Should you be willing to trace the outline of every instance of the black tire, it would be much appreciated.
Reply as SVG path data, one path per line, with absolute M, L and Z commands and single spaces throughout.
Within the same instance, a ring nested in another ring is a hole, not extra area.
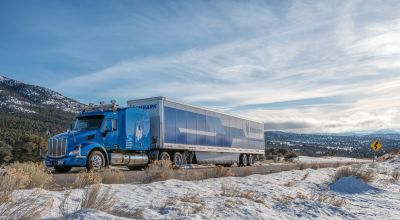
M 72 168 L 72 167 L 59 166 L 55 166 L 54 168 L 56 173 L 65 173 L 69 172 Z
M 250 154 L 249 156 L 248 154 L 248 166 L 253 166 L 254 164 L 254 156 Z
M 246 154 L 242 154 L 240 157 L 239 164 L 239 166 L 247 166 L 248 163 L 247 156 Z
M 103 169 L 105 167 L 106 161 L 104 155 L 99 151 L 96 150 L 91 152 L 88 158 L 87 165 L 87 170 L 90 171 L 95 171 Z
M 161 154 L 159 156 L 159 160 L 169 160 L 170 161 L 171 160 L 170 156 L 168 152 L 161 152 Z
M 129 170 L 134 171 L 138 171 L 143 169 L 147 167 L 145 166 L 127 166 Z
M 174 166 L 179 168 L 180 167 L 182 166 L 184 162 L 183 162 L 184 160 L 182 154 L 178 152 L 175 152 L 173 156 L 173 164 Z

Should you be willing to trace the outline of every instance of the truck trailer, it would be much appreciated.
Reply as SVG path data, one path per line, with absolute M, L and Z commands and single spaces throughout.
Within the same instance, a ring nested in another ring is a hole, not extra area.
M 254 121 L 208 109 L 185 104 L 162 97 L 155 97 L 146 99 L 128 100 L 127 107 L 119 108 L 114 101 L 107 105 L 90 105 L 84 108 L 77 114 L 75 125 L 68 131 L 49 138 L 48 151 L 45 162 L 47 166 L 53 167 L 58 172 L 67 172 L 73 167 L 85 167 L 89 170 L 97 170 L 110 165 L 117 166 L 126 166 L 131 170 L 143 168 L 153 160 L 170 160 L 175 167 L 180 167 L 186 164 L 208 164 L 249 166 L 253 165 L 255 160 L 263 156 L 265 151 L 263 123 Z

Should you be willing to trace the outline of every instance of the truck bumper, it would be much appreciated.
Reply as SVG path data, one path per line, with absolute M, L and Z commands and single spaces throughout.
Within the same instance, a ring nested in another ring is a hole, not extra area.
M 58 158 L 54 158 L 46 157 L 46 158 L 45 162 L 46 166 L 52 167 L 57 166 L 78 167 L 85 167 L 86 165 L 86 157 L 77 157 L 74 156 L 70 157 Z

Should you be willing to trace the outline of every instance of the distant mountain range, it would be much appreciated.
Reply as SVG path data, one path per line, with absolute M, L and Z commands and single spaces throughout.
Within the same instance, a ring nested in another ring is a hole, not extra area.
M 77 111 L 80 106 L 84 105 L 72 99 L 66 97 L 56 92 L 46 88 L 38 86 L 26 84 L 19 81 L 2 76 L 0 76 L 0 109 L 4 112 L 11 113 L 11 114 L 16 112 L 23 113 L 30 113 L 34 114 L 49 110 L 49 109 L 56 110 L 73 113 Z
M 265 134 L 266 148 L 269 149 L 273 148 L 276 149 L 286 149 L 296 151 L 303 155 L 314 156 L 329 155 L 359 157 L 370 157 L 373 153 L 370 148 L 370 144 L 373 140 L 378 139 L 382 142 L 383 147 L 379 154 L 383 154 L 384 153 L 400 147 L 400 133 L 392 130 L 381 130 L 374 132 L 367 132 L 363 134 L 359 133 L 325 134 L 305 134 L 291 133 L 279 131 L 266 131 Z

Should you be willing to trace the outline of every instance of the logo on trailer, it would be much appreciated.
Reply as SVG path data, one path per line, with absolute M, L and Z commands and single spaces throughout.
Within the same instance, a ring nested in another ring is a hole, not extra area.
M 137 141 L 138 141 L 142 139 L 143 135 L 143 131 L 141 126 L 139 125 L 136 126 L 135 137 Z

